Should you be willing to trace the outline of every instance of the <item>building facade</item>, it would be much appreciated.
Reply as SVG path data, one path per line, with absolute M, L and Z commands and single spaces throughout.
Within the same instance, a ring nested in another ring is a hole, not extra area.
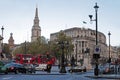
M 34 21 L 34 22 L 31 32 L 32 32 L 31 37 L 31 42 L 33 42 L 37 40 L 41 35 L 41 27 L 39 25 L 39 21 L 38 12 L 38 8 L 36 8 L 35 16 Z
M 115 59 L 119 58 L 118 53 L 117 49 L 118 51 L 118 47 L 114 46 L 110 46 L 110 57 L 111 59 Z M 109 46 L 108 48 L 108 58 L 109 56 Z
M 15 47 L 13 36 L 13 33 L 10 33 L 10 37 L 8 41 L 9 49 L 10 52 L 9 55 L 5 55 L 8 57 L 6 58 L 10 58 L 9 59 L 13 57 L 12 51 L 16 48 Z
M 76 55 L 77 55 L 77 59 L 78 61 L 82 58 L 88 57 L 92 59 L 93 57 L 93 53 L 95 52 L 95 48 L 96 42 L 95 44 L 96 39 L 96 35 L 95 37 L 96 32 L 95 30 L 82 28 L 81 28 L 76 27 L 72 28 L 64 30 L 62 31 L 67 35 L 65 36 L 70 36 L 72 39 L 72 43 L 74 46 L 74 52 L 72 54 L 76 59 Z M 103 33 L 99 32 L 98 33 L 98 44 L 100 48 L 100 56 L 102 57 L 107 56 L 107 50 L 106 37 Z M 50 36 L 50 40 L 52 41 L 56 39 L 58 37 L 56 37 L 59 32 L 55 33 L 52 33 Z M 86 50 L 88 50 L 90 51 L 86 53 Z
M 13 33 L 10 33 L 10 37 L 8 41 L 9 49 L 12 50 L 14 50 L 12 49 L 16 46 L 14 44 Z

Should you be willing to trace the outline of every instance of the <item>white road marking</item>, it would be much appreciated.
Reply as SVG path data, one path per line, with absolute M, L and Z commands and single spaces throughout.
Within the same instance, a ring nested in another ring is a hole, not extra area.
M 3 80 L 8 80 L 14 77 L 5 77 L 7 78 L 3 78 Z

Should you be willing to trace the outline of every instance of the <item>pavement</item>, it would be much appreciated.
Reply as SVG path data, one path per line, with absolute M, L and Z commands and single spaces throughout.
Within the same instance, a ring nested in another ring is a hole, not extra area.
M 93 70 L 92 70 L 85 72 L 72 73 L 66 72 L 68 73 L 59 73 L 59 71 L 54 71 L 54 69 L 51 73 L 43 72 L 38 72 L 37 75 L 71 75 L 69 74 L 78 75 L 82 75 L 83 73 L 83 76 L 90 79 L 91 80 L 96 79 L 94 80 L 99 79 L 100 80 L 105 79 L 110 80 L 108 79 L 112 80 L 110 79 L 114 80 L 113 79 L 117 80 L 115 79 L 120 80 L 120 74 L 101 74 L 97 76 L 95 76 Z M 86 74 L 88 75 L 85 75 Z
M 86 77 L 94 79 L 119 79 L 120 80 L 120 74 L 107 74 L 103 75 L 97 75 L 99 76 L 90 75 L 84 76 Z
M 67 73 L 59 73 L 59 69 L 57 69 L 57 67 L 56 67 L 51 71 L 51 73 L 47 73 L 47 72 L 39 72 L 37 73 L 38 75 L 69 75 L 69 74 L 73 74 L 73 75 L 81 75 L 81 74 L 87 74 L 87 75 L 83 75 L 85 77 L 89 78 L 89 79 L 95 79 L 96 80 L 96 79 L 101 79 L 102 80 L 102 79 L 108 79 L 109 80 L 109 79 L 112 79 L 112 80 L 115 79 L 115 80 L 117 79 L 117 80 L 120 80 L 120 74 L 101 74 L 97 76 L 94 75 L 94 72 L 93 72 L 94 70 L 89 70 L 87 72 L 79 72 L 79 73 L 69 73 L 68 71 Z M 69 68 L 67 68 L 67 71 Z M 56 69 L 55 68 L 56 68 Z M 88 74 L 87 73 L 88 73 Z

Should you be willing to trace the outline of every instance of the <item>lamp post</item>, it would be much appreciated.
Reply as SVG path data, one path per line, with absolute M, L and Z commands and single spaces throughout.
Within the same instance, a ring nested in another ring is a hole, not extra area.
M 0 56 L 2 61 L 2 58 L 4 58 L 2 51 L 2 46 L 1 44 L 0 47 Z M 3 36 L 2 38 L 0 34 L 0 45 L 1 43 L 1 41 L 3 40 Z
M 78 61 L 77 56 L 77 41 L 75 42 L 76 50 L 76 66 L 77 64 L 77 59 Z
M 109 70 L 110 68 L 111 59 L 110 56 L 110 37 L 111 33 L 110 32 L 108 33 L 109 39 L 109 62 L 108 60 L 109 64 Z
M 2 39 L 3 37 L 3 32 L 4 28 L 3 25 L 1 29 L 2 31 Z M 3 38 L 2 40 L 2 51 L 3 49 Z
M 1 42 L 2 40 L 1 45 L 1 54 L 2 58 L 4 58 L 3 53 L 3 38 L 4 40 L 3 36 L 3 32 L 4 28 L 3 25 L 1 29 L 2 31 L 2 37 Z
M 61 64 L 60 67 L 61 65 L 60 70 L 59 72 L 62 73 L 66 73 L 65 64 L 64 65 L 65 60 L 64 51 L 65 45 L 64 41 L 61 41 L 57 43 L 60 45 L 60 46 L 62 50 L 61 59 Z
M 69 54 L 68 56 L 69 50 L 69 42 L 67 40 L 65 44 L 66 44 L 66 64 L 68 64 Z
M 90 19 L 90 21 L 95 21 L 96 23 L 95 22 L 96 26 L 96 47 L 98 44 L 98 34 L 97 36 L 98 32 L 98 19 L 97 14 L 99 6 L 98 7 L 97 2 L 94 7 L 95 9 L 95 19 L 94 20 L 92 19 L 93 15 L 89 15 Z M 97 76 L 98 76 L 98 70 L 99 72 L 98 67 L 98 59 L 100 56 L 100 54 L 97 54 L 95 53 L 94 52 L 93 57 L 95 60 L 95 64 L 96 66 L 94 70 L 94 75 Z M 98 51 L 98 48 L 96 48 L 96 51 Z
M 26 54 L 26 40 L 25 43 L 25 53 L 23 54 Z

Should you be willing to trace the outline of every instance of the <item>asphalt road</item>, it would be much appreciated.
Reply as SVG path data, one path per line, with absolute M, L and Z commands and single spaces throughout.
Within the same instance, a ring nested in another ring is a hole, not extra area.
M 2 74 L 4 75 L 0 75 L 0 80 L 110 80 L 108 79 L 103 79 L 99 78 L 95 79 L 86 77 L 86 76 L 93 75 L 93 71 L 84 72 L 78 73 L 71 73 L 73 74 L 69 73 L 62 74 L 58 72 L 52 72 L 50 73 L 38 71 L 34 74 L 17 74 L 11 73 L 6 75 Z
M 10 73 L 5 75 L 6 74 L 1 74 L 0 76 L 0 80 L 111 80 L 109 79 L 102 78 L 98 78 L 86 77 L 87 76 L 94 76 L 94 74 L 93 70 L 91 70 L 86 72 L 72 73 L 68 73 L 68 72 L 63 74 L 59 73 L 59 71 L 58 67 L 52 67 L 51 73 L 49 73 L 41 71 L 36 71 L 36 73 L 34 74 L 23 74 L 19 73 L 19 74 Z M 66 68 L 67 71 L 69 68 Z M 113 80 L 115 79 L 110 79 Z

